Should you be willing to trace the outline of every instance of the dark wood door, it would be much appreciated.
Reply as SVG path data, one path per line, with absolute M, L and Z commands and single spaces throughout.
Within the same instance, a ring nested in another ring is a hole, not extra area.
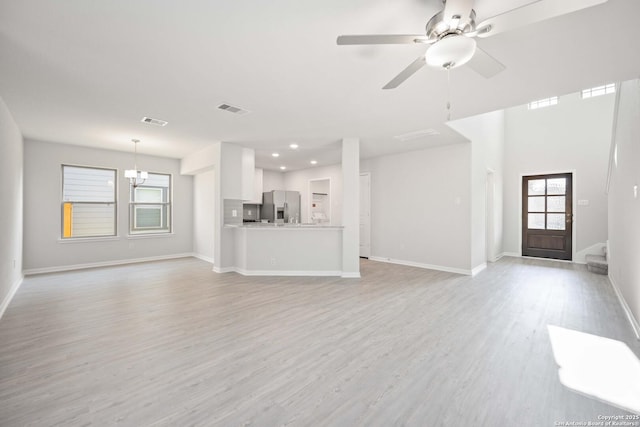
M 522 202 L 523 206 L 522 227 L 522 255 L 567 260 L 572 260 L 572 226 L 573 222 L 572 207 L 572 173 L 567 173 L 559 174 L 528 176 L 523 177 L 522 188 Z

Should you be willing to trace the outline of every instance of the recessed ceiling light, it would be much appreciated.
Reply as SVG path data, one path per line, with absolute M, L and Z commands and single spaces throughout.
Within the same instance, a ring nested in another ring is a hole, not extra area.
M 315 165 L 317 164 L 317 161 L 316 160 L 312 160 L 311 159 L 310 164 Z
M 279 157 L 279 153 L 275 152 L 273 154 L 272 152 L 272 157 Z
M 288 146 L 292 149 L 296 149 L 300 146 L 298 144 L 294 143 L 293 143 Z
M 286 170 L 286 166 L 280 166 L 281 171 L 282 170 Z

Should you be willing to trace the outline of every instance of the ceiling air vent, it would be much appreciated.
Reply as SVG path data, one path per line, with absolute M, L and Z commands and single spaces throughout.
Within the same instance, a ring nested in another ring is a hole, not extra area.
M 233 106 L 229 104 L 221 104 L 216 108 L 226 111 L 230 112 L 235 114 L 242 115 L 249 113 L 249 111 L 236 106 Z
M 165 126 L 169 123 L 168 122 L 163 120 L 151 118 L 149 117 L 143 117 L 141 121 L 141 122 L 158 126 Z
M 438 135 L 440 133 L 433 129 L 425 129 L 407 133 L 400 135 L 394 137 L 401 141 L 408 141 L 428 136 Z

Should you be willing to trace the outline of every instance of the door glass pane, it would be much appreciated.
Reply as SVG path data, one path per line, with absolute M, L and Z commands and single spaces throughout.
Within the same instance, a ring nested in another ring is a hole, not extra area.
M 528 212 L 545 212 L 545 197 L 543 196 L 539 196 L 535 197 L 528 197 Z
M 547 229 L 554 230 L 565 230 L 565 214 L 547 214 Z
M 566 178 L 556 178 L 552 179 L 547 179 L 547 194 L 552 195 L 562 195 L 566 193 Z
M 565 212 L 565 196 L 551 196 L 547 198 L 547 211 L 550 212 Z
M 539 179 L 537 180 L 529 180 L 528 183 L 528 195 L 544 195 L 545 193 L 545 179 Z
M 528 216 L 528 228 L 531 229 L 545 229 L 545 215 L 543 214 L 533 214 L 529 213 Z

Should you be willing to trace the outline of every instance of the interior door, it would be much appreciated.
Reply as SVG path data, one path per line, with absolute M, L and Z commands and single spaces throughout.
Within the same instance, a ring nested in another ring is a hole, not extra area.
M 573 222 L 572 207 L 572 174 L 568 173 L 558 174 L 527 176 L 523 177 L 522 186 L 522 255 L 567 260 L 572 260 L 572 226 Z
M 359 256 L 367 259 L 370 255 L 370 197 L 370 173 L 365 173 L 360 175 L 359 188 L 360 186 L 360 199 L 359 203 L 360 217 L 360 249 Z

